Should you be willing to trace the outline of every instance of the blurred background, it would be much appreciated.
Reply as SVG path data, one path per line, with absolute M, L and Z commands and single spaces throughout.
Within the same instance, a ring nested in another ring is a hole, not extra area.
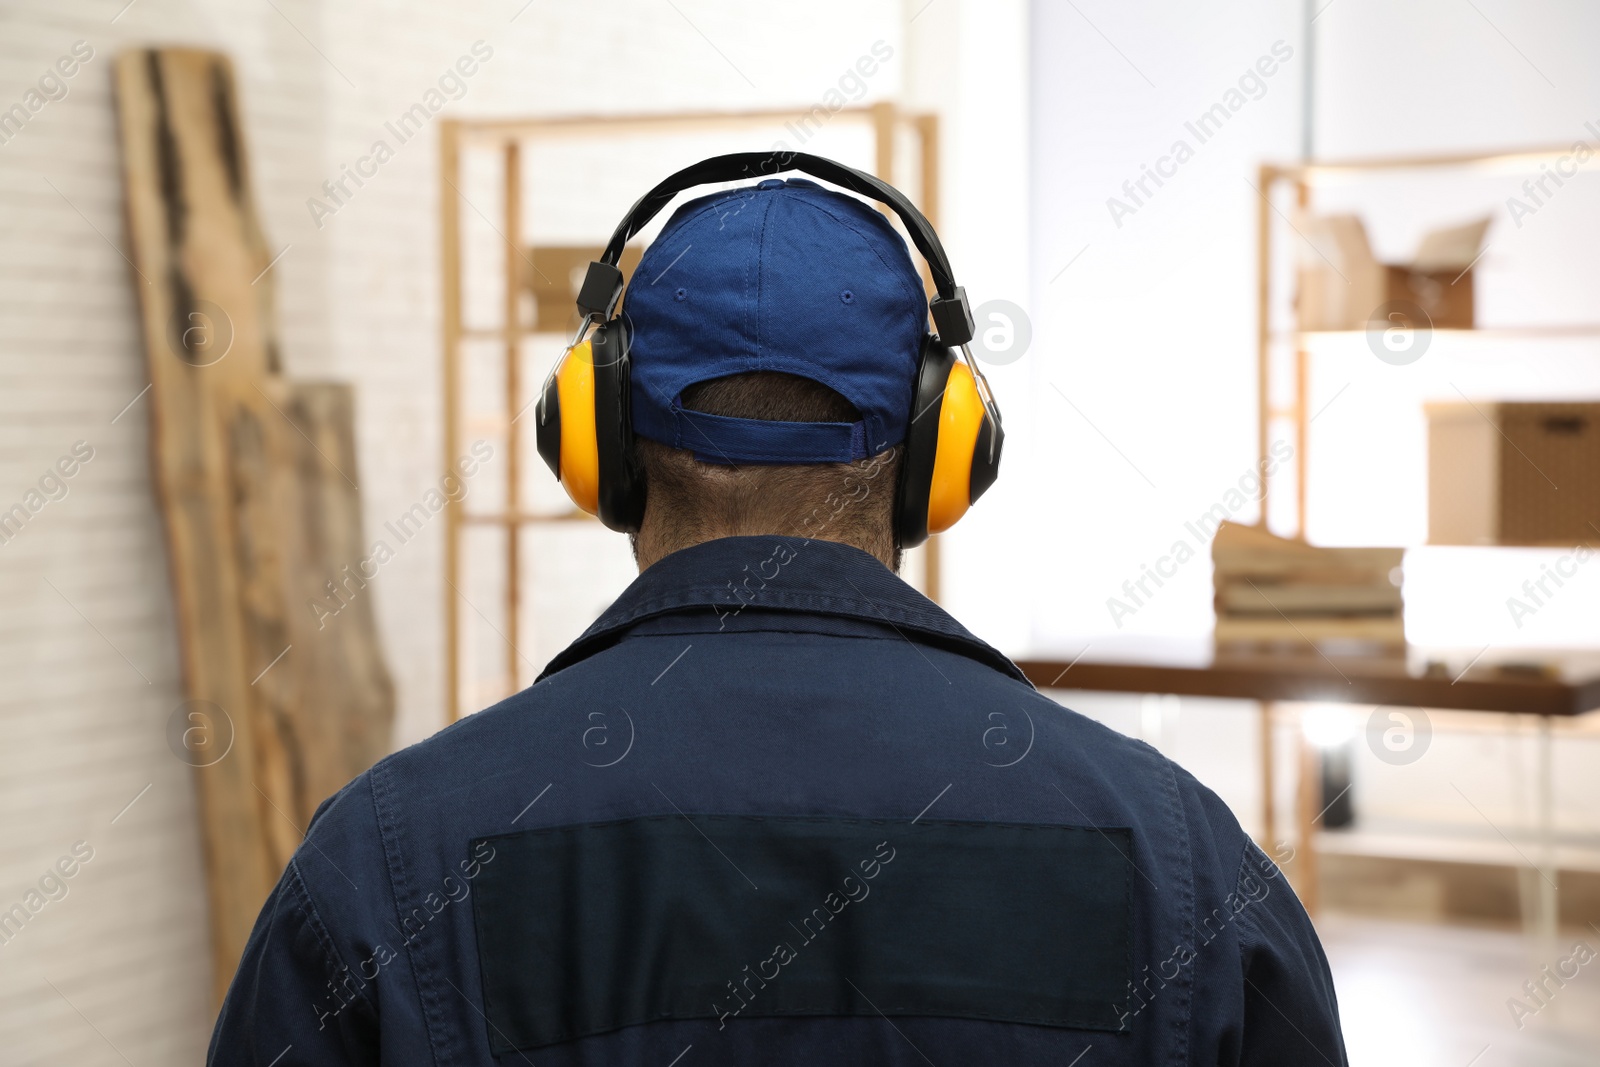
M 355 0 L 10 0 L 0 11 L 0 610 L 4 737 L 0 747 L 0 1062 L 200 1063 L 231 957 L 318 802 L 369 763 L 523 687 L 620 592 L 635 573 L 625 539 L 575 515 L 534 451 L 526 410 L 572 329 L 573 277 L 640 193 L 676 168 L 726 150 L 802 149 L 875 171 L 905 189 L 935 221 L 979 316 L 980 357 L 1007 417 L 1006 475 L 963 523 L 908 559 L 906 576 L 1071 707 L 1158 746 L 1218 792 L 1295 881 L 1328 946 L 1355 1063 L 1568 1065 L 1600 1060 L 1600 716 L 1600 427 L 1600 68 L 1600 9 L 1576 0 L 1246 0 L 1197 6 L 1097 0 L 857 0 L 762 6 L 710 0 L 378 4 Z

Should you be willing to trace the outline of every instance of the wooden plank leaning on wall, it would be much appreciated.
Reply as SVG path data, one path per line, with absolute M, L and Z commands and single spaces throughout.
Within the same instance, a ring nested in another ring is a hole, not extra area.
M 271 257 L 255 213 L 231 63 L 223 55 L 189 48 L 124 52 L 115 67 L 129 243 L 150 377 L 152 479 L 164 519 L 186 701 L 175 713 L 175 754 L 195 765 L 213 950 L 213 988 L 220 1001 L 262 903 L 297 845 L 316 805 L 389 749 L 394 700 L 392 684 L 377 643 L 354 462 L 353 401 L 348 386 L 285 381 L 272 322 Z

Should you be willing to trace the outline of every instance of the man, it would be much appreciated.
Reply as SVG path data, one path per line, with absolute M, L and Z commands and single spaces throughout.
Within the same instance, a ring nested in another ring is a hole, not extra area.
M 259 920 L 219 1018 L 210 1054 L 213 1064 L 972 1064 L 1344 1064 L 1330 973 L 1311 925 L 1285 880 L 1214 794 L 1151 748 L 1068 711 L 1033 690 L 1013 664 L 895 576 L 906 525 L 904 470 L 919 459 L 914 399 L 929 346 L 922 282 L 896 232 L 871 205 L 800 179 L 770 180 L 686 203 L 645 254 L 628 294 L 626 364 L 643 508 L 632 537 L 641 577 L 527 690 L 375 765 L 324 805 Z M 558 388 L 539 417 L 571 436 L 540 443 L 577 500 L 594 493 L 572 448 L 607 423 Z M 618 339 L 598 336 L 569 355 L 579 373 L 618 369 L 592 355 Z

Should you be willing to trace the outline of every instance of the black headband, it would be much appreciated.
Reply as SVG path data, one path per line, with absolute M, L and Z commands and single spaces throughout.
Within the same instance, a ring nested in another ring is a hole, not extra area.
M 929 306 L 941 344 L 956 348 L 969 342 L 975 330 L 963 287 L 956 285 L 945 250 L 932 226 L 901 192 L 875 176 L 826 158 L 803 153 L 778 151 L 735 153 L 712 157 L 675 172 L 655 186 L 632 206 L 613 233 L 600 260 L 591 264 L 576 303 L 587 321 L 599 321 L 611 316 L 624 286 L 618 265 L 625 242 L 636 234 L 680 192 L 693 187 L 798 170 L 888 206 L 903 221 L 914 245 L 928 264 L 937 294 Z

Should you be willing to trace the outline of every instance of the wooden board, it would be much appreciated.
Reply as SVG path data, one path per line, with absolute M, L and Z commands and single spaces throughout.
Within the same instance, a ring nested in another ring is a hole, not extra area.
M 1278 537 L 1260 528 L 1225 520 L 1219 523 L 1212 541 L 1212 559 L 1218 571 L 1225 576 L 1237 574 L 1262 575 L 1291 575 L 1302 572 L 1324 575 L 1342 571 L 1367 572 L 1383 580 L 1392 569 L 1403 565 L 1405 549 L 1397 547 L 1326 547 L 1309 545 L 1301 541 Z
M 232 744 L 213 760 L 174 750 L 197 766 L 217 998 L 225 991 L 261 905 L 298 842 L 315 805 L 386 749 L 394 697 L 377 648 L 369 601 L 347 619 L 342 638 L 308 635 L 303 593 L 309 575 L 335 576 L 360 538 L 349 393 L 323 386 L 296 386 L 281 379 L 271 312 L 270 253 L 256 219 L 231 67 L 225 56 L 189 48 L 124 52 L 115 63 L 128 233 L 149 375 L 153 482 L 164 516 L 186 700 L 216 711 L 214 725 Z M 350 486 L 330 489 L 329 476 L 307 457 L 339 456 Z
M 153 478 L 164 514 L 186 698 L 219 707 L 231 725 L 232 748 L 224 758 L 197 771 L 213 945 L 214 987 L 225 983 L 249 933 L 245 917 L 257 911 L 278 874 L 277 857 L 264 843 L 256 767 L 257 689 L 248 684 L 269 661 L 254 658 L 241 606 L 243 597 L 234 548 L 229 426 L 242 417 L 260 425 L 260 414 L 250 412 L 250 383 L 265 378 L 266 356 L 260 310 L 248 283 L 269 259 L 246 225 L 240 188 L 247 170 L 235 137 L 232 152 L 220 151 L 219 112 L 232 113 L 232 102 L 218 102 L 218 86 L 232 86 L 226 62 L 200 51 L 135 51 L 118 57 L 115 68 L 128 227 L 149 369 Z
M 290 441 L 297 499 L 293 509 L 285 512 L 290 566 L 288 637 L 294 647 L 284 664 L 292 664 L 302 694 L 299 749 L 304 784 L 297 800 L 303 827 L 321 801 L 390 750 L 395 700 L 393 683 L 381 650 L 374 607 L 375 587 L 384 563 L 363 536 L 355 439 L 354 391 L 344 383 L 300 382 L 291 384 L 284 409 L 294 430 Z
M 1398 646 L 1405 645 L 1404 621 L 1398 611 L 1387 615 L 1351 615 L 1347 616 L 1302 614 L 1285 617 L 1278 614 L 1240 615 L 1219 614 L 1212 630 L 1217 645 L 1257 642 L 1305 646 L 1326 642 L 1351 642 Z

